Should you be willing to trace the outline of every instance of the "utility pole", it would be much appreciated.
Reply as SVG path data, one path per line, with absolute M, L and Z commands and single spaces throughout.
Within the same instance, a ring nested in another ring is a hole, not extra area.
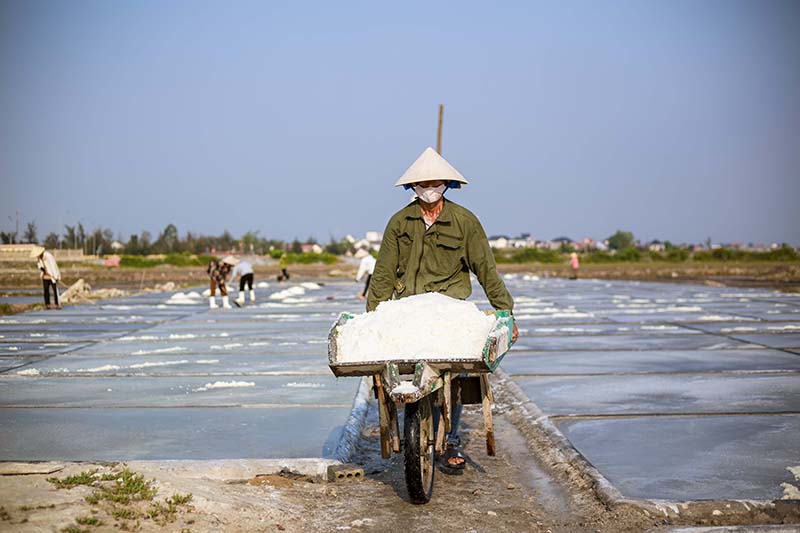
M 15 239 L 13 240 L 18 241 L 19 239 L 19 212 L 20 211 L 16 210 L 16 226 Z
M 440 104 L 439 109 L 438 123 L 437 142 L 437 153 L 441 155 L 442 150 L 441 149 L 442 130 L 443 122 L 443 104 Z

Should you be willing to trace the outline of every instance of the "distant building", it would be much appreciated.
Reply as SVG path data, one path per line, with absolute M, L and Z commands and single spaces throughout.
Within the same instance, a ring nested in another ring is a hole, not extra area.
M 506 236 L 500 235 L 497 235 L 489 237 L 488 241 L 491 248 L 500 249 L 504 249 L 509 248 L 510 239 Z
M 303 253 L 315 253 L 319 254 L 323 252 L 323 248 L 318 244 L 312 244 L 306 243 L 301 245 L 301 249 Z
M 383 234 L 377 231 L 367 231 L 365 235 L 365 239 L 372 243 L 376 244 L 380 244 L 382 240 Z
M 596 247 L 594 239 L 589 237 L 585 237 L 579 241 L 574 241 L 572 244 L 573 248 L 578 251 L 587 251 L 595 249 Z
M 666 250 L 665 244 L 658 240 L 654 240 L 646 244 L 648 250 L 654 252 L 662 252 Z
M 383 236 L 382 232 L 374 231 L 367 231 L 364 238 L 352 243 L 354 248 L 358 250 L 359 249 L 379 251 Z

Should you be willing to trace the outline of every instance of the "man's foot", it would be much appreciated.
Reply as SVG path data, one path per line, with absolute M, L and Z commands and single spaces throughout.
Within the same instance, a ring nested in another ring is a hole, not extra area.
M 444 453 L 439 459 L 439 466 L 443 473 L 451 475 L 461 475 L 465 469 L 466 459 L 460 447 L 454 445 L 448 444 Z

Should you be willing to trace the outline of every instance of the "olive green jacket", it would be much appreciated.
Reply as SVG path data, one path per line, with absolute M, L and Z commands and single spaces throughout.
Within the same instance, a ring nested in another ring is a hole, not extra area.
M 472 292 L 470 272 L 474 272 L 494 309 L 512 311 L 514 301 L 496 271 L 496 264 L 485 233 L 477 217 L 465 208 L 445 199 L 443 208 L 436 222 L 426 231 L 421 209 L 416 200 L 392 216 L 386 227 L 374 272 L 370 284 L 366 311 L 373 311 L 381 301 L 429 292 L 439 292 L 458 299 L 466 299 Z

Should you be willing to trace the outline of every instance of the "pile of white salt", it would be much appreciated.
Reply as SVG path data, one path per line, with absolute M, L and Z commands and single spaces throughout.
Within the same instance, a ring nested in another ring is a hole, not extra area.
M 484 345 L 495 321 L 495 316 L 483 313 L 473 303 L 456 299 L 436 293 L 429 293 L 396 300 L 385 301 L 373 312 L 357 315 L 338 328 L 337 362 L 359 362 L 380 360 L 421 359 L 481 358 Z

